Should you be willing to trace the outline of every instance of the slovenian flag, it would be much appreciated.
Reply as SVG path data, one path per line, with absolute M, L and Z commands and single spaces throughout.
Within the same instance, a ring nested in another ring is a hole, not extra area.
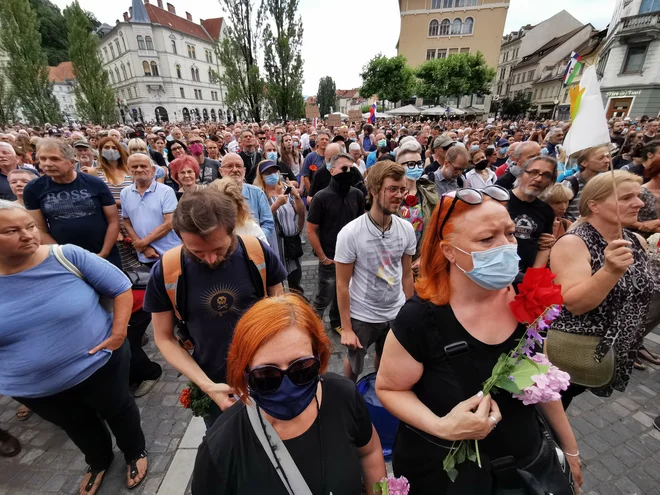
M 563 85 L 567 86 L 571 84 L 574 78 L 578 73 L 583 64 L 582 61 L 582 57 L 575 52 L 572 52 L 571 57 L 568 63 L 565 72 Z
M 376 112 L 377 108 L 376 101 L 374 100 L 369 111 L 369 118 L 366 120 L 370 123 L 375 124 L 376 120 Z

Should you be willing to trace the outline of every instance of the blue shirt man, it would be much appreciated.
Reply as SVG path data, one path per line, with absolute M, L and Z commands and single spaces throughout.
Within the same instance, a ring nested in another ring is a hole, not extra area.
M 131 174 L 134 178 L 134 183 L 121 191 L 120 196 L 125 227 L 129 234 L 138 253 L 138 260 L 143 263 L 154 263 L 166 251 L 181 244 L 181 240 L 172 229 L 172 219 L 173 213 L 177 206 L 177 201 L 173 189 L 154 180 L 155 169 L 148 155 L 137 153 L 129 157 L 128 164 Z

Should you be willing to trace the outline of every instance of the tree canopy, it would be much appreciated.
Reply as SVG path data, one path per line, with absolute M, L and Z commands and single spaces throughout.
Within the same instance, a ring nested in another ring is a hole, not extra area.
M 336 86 L 334 80 L 329 75 L 320 79 L 317 94 L 317 102 L 319 107 L 320 115 L 323 116 L 333 111 L 337 110 L 336 99 Z
M 386 100 L 394 102 L 409 98 L 414 95 L 416 87 L 415 75 L 413 69 L 407 66 L 405 57 L 399 56 L 388 58 L 379 53 L 363 67 L 361 75 L 363 83 L 360 89 L 360 95 L 364 98 L 368 98 L 375 94 L 381 100 Z

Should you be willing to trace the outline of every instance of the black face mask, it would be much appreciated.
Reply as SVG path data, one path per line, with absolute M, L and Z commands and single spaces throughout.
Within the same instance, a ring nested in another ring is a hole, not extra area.
M 488 160 L 486 159 L 484 159 L 474 164 L 475 169 L 478 170 L 484 170 L 487 168 L 488 164 Z
M 337 185 L 341 194 L 345 196 L 348 192 L 351 186 L 352 182 L 352 175 L 349 170 L 348 172 L 344 172 L 337 174 L 332 177 L 332 181 L 334 181 Z

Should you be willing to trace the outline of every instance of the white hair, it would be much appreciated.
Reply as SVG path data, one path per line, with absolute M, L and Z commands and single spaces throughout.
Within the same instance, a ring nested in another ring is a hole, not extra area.
M 0 147 L 7 147 L 11 152 L 14 156 L 16 156 L 16 152 L 13 146 L 9 143 L 2 141 L 0 141 Z
M 16 209 L 25 210 L 25 207 L 19 203 L 7 200 L 0 200 L 0 210 L 7 210 Z
M 422 148 L 418 141 L 414 137 L 410 137 L 412 138 L 404 141 L 402 139 L 402 143 L 395 151 L 395 160 L 398 160 L 402 154 L 411 153 L 415 153 L 422 154 Z
M 355 142 L 353 143 L 351 143 L 349 147 L 349 151 L 357 150 L 360 151 L 361 149 L 360 144 Z

